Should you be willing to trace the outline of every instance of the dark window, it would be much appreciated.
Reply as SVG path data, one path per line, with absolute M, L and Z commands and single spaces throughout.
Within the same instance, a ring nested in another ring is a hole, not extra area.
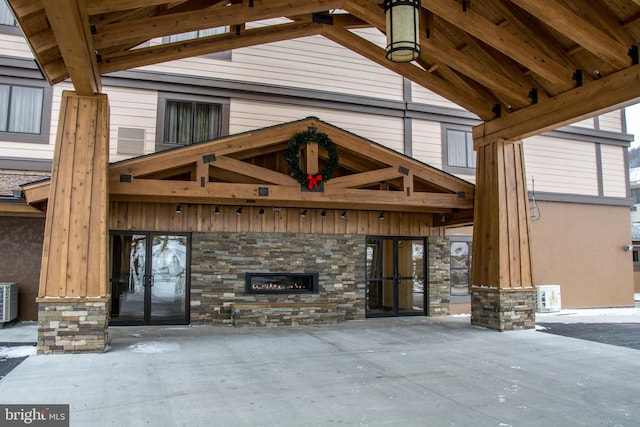
M 0 140 L 19 142 L 36 142 L 49 143 L 49 127 L 52 89 L 42 82 L 42 86 L 32 86 L 28 84 L 22 84 L 16 82 L 32 82 L 28 80 L 11 78 L 7 78 L 0 82 Z
M 454 173 L 469 174 L 474 174 L 476 165 L 476 153 L 473 147 L 473 139 L 471 129 L 463 126 L 443 125 L 443 162 L 444 170 Z
M 16 22 L 10 9 L 5 0 L 0 0 L 0 25 L 7 26 L 17 26 Z
M 229 99 L 200 96 L 195 96 L 160 93 L 158 103 L 158 118 L 156 152 L 172 147 L 210 141 L 228 134 L 229 110 Z
M 22 36 L 22 33 L 16 22 L 10 9 L 5 0 L 0 0 L 0 33 L 14 35 Z
M 212 140 L 220 136 L 221 128 L 221 106 L 216 104 L 212 104 L 171 100 L 167 100 L 165 110 L 164 143 L 168 144 L 189 145 L 195 143 Z
M 634 200 L 634 204 L 640 204 L 640 188 L 635 188 L 631 189 L 631 196 L 632 196 Z
M 451 240 L 450 245 L 450 269 L 451 297 L 463 297 L 469 295 L 469 287 L 471 271 L 471 241 L 461 241 Z

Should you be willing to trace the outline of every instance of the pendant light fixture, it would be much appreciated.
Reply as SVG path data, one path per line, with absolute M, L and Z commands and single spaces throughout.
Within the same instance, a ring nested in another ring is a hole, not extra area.
M 394 62 L 409 62 L 418 58 L 420 54 L 419 31 L 419 25 L 421 5 L 421 0 L 384 0 L 384 9 L 386 16 L 386 31 L 387 35 L 386 58 Z

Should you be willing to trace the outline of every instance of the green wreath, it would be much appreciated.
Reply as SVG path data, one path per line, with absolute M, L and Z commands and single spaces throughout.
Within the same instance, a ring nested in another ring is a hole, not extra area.
M 288 147 L 284 154 L 291 172 L 291 176 L 311 191 L 318 188 L 318 183 L 329 180 L 332 176 L 336 167 L 338 166 L 338 156 L 335 143 L 325 134 L 311 128 L 308 130 L 294 135 L 291 139 Z M 325 167 L 315 176 L 309 173 L 305 174 L 300 167 L 300 160 L 299 153 L 301 148 L 311 142 L 316 142 L 320 146 L 326 149 L 328 156 Z

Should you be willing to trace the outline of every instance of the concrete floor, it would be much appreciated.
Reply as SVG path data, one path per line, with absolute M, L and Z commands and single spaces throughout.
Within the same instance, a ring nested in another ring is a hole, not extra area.
M 70 404 L 71 426 L 336 426 L 640 426 L 640 354 L 638 350 L 532 331 L 501 333 L 470 326 L 468 317 L 431 318 L 413 317 L 354 321 L 336 325 L 272 329 L 212 327 L 130 327 L 110 328 L 111 348 L 104 354 L 29 357 L 0 381 L 0 404 L 27 403 Z M 9 329 L 0 330 L 0 342 L 10 341 Z M 638 309 L 623 321 L 640 321 Z M 553 321 L 561 315 L 542 315 L 543 321 Z

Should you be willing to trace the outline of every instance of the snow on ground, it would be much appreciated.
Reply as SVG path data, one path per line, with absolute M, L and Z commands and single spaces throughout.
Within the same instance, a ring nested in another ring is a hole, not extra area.
M 0 347 L 0 358 L 5 358 L 9 359 L 16 358 L 27 357 L 36 354 L 36 347 L 32 345 L 26 346 L 3 347 Z
M 539 323 L 624 323 L 629 322 L 636 323 L 640 323 L 640 307 L 624 307 L 620 308 L 605 308 L 583 309 L 564 309 L 557 312 L 543 313 L 536 313 L 536 321 Z
M 180 350 L 180 345 L 176 343 L 170 342 L 166 342 L 150 341 L 148 342 L 142 342 L 130 345 L 128 348 L 130 351 L 138 353 L 166 353 Z

